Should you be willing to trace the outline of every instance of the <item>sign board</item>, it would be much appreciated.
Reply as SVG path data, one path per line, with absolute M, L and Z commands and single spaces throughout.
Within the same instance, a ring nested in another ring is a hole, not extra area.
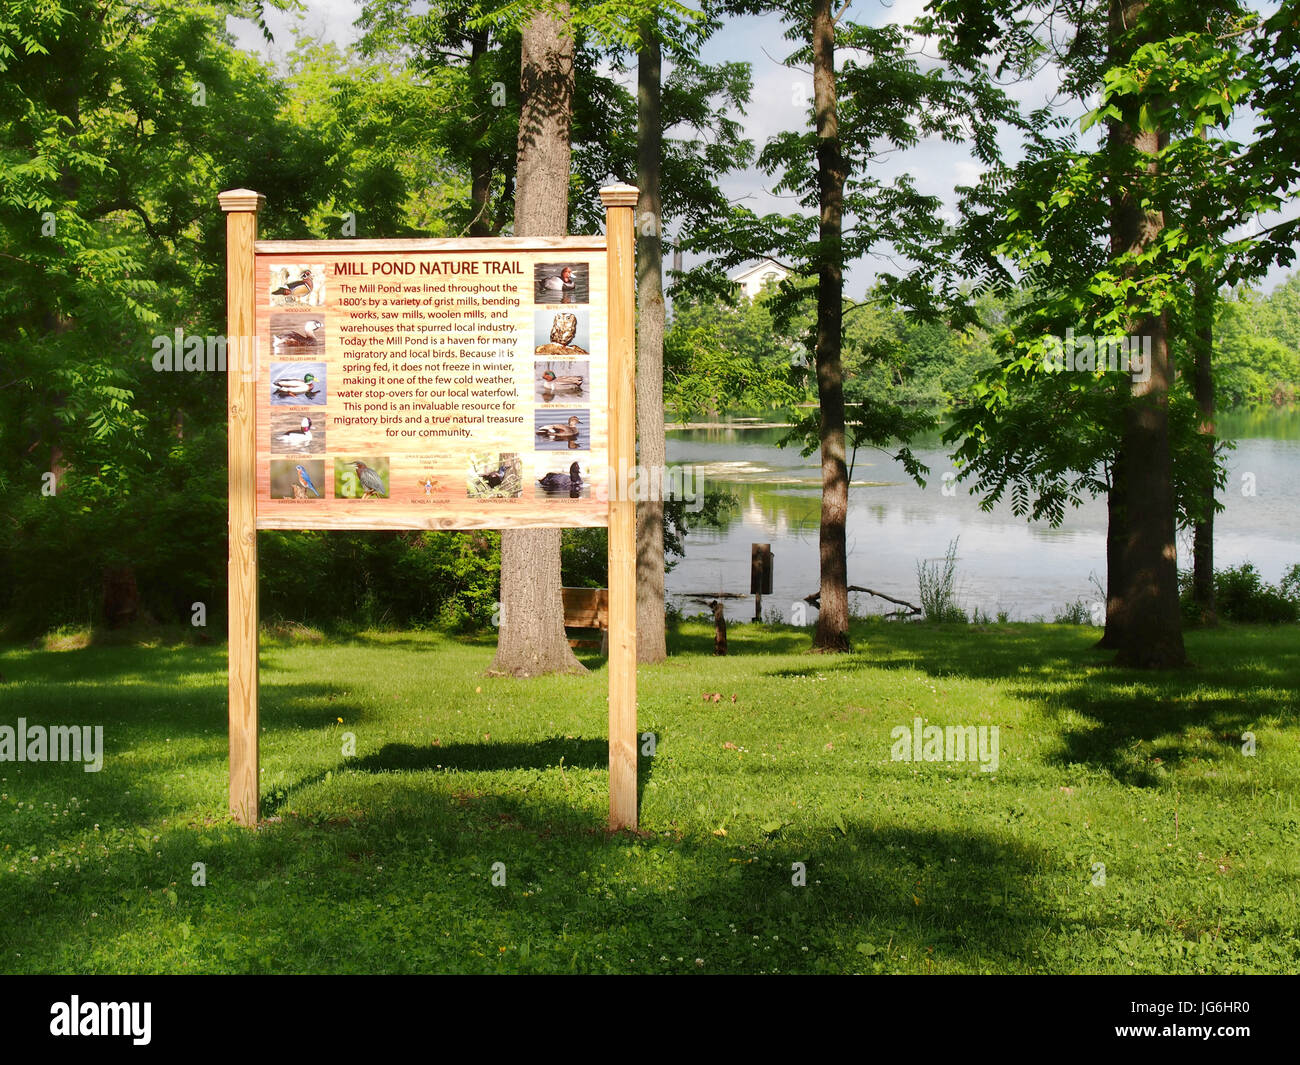
M 257 824 L 259 804 L 257 529 L 443 529 L 608 526 L 610 826 L 636 827 L 635 504 L 625 482 L 635 463 L 633 216 L 638 194 L 630 185 L 602 189 L 607 234 L 595 237 L 258 242 L 256 219 L 264 198 L 247 189 L 219 195 L 227 220 L 228 340 L 241 357 L 228 365 L 230 810 L 242 825 Z
M 608 259 L 604 238 L 507 239 L 263 242 L 256 244 L 258 374 L 256 422 L 258 528 L 371 529 L 606 525 L 608 518 L 609 422 L 608 353 Z

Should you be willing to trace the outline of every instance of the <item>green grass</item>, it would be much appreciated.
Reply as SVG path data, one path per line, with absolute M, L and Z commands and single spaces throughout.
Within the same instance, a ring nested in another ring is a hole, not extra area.
M 590 658 L 591 676 L 527 681 L 484 678 L 492 641 L 427 634 L 361 634 L 349 640 L 265 640 L 261 660 L 263 824 L 256 833 L 233 827 L 226 815 L 225 654 L 220 646 L 102 646 L 65 636 L 50 649 L 0 648 L 0 723 L 104 724 L 107 759 L 97 775 L 70 764 L 0 764 L 0 972 L 1280 972 L 1300 969 L 1297 907 L 1300 645 L 1294 629 L 1230 628 L 1187 636 L 1195 668 L 1165 676 L 1110 669 L 1091 628 L 1047 625 L 950 626 L 867 624 L 855 627 L 852 657 L 808 656 L 806 632 L 758 625 L 732 626 L 729 659 L 713 659 L 711 630 L 685 623 L 667 665 L 640 670 L 640 730 L 657 734 L 657 755 L 641 759 L 641 834 L 606 833 L 605 666 Z M 926 723 L 999 726 L 1001 766 L 890 761 L 891 728 Z M 793 862 L 806 863 L 807 886 L 791 885 Z M 1240 753 L 1244 731 L 1256 734 L 1257 755 Z M 342 757 L 345 732 L 356 734 L 357 757 Z M 194 862 L 205 863 L 207 886 L 192 886 Z M 505 863 L 506 886 L 491 885 L 494 862 Z M 1093 884 L 1095 863 L 1105 863 L 1105 886 Z

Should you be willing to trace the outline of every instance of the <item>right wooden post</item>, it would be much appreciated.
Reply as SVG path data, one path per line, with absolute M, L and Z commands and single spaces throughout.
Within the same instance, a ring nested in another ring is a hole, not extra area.
M 617 185 L 600 190 L 606 212 L 609 300 L 609 365 L 610 428 L 609 441 L 610 480 L 608 534 L 609 747 L 610 829 L 637 828 L 636 537 L 636 501 L 632 496 L 633 468 L 636 464 L 634 238 L 634 213 L 639 194 L 635 186 Z

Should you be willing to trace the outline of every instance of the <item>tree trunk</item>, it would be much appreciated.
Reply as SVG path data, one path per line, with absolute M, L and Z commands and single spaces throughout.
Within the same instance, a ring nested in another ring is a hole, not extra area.
M 1122 456 L 1118 456 L 1110 472 L 1110 486 L 1107 496 L 1107 508 L 1108 516 L 1106 550 L 1107 569 L 1105 626 L 1102 637 L 1095 646 L 1104 649 L 1118 649 L 1121 644 L 1119 633 L 1124 628 L 1125 604 L 1123 597 L 1125 585 L 1121 571 L 1122 557 L 1121 546 L 1125 532 L 1125 504 Z
M 1142 314 L 1129 328 L 1130 343 L 1150 337 L 1149 374 L 1145 381 L 1130 381 L 1121 448 L 1126 497 L 1126 526 L 1120 545 L 1124 609 L 1123 622 L 1118 631 L 1117 664 L 1142 668 L 1175 668 L 1186 664 L 1177 585 L 1176 527 L 1167 402 L 1172 381 L 1166 313 Z M 1164 227 L 1163 212 L 1144 209 L 1140 196 L 1146 178 L 1155 173 L 1162 134 L 1139 126 L 1136 99 L 1124 102 L 1125 113 L 1111 128 L 1112 147 L 1133 147 L 1144 157 L 1143 171 L 1116 175 L 1125 184 L 1112 219 L 1112 250 L 1117 256 L 1150 249 Z M 1117 41 L 1143 17 L 1147 0 L 1111 0 L 1111 41 Z
M 469 237 L 481 237 L 492 235 L 490 212 L 491 187 L 494 175 L 491 154 L 483 140 L 492 120 L 489 109 L 488 116 L 481 120 L 480 128 L 474 131 L 475 145 L 470 151 L 471 202 L 473 212 L 469 228 Z M 483 57 L 487 53 L 489 44 L 487 30 L 474 33 L 471 39 L 470 71 L 473 78 Z
M 637 283 L 638 315 L 636 381 L 638 460 L 643 469 L 666 471 L 666 449 L 663 394 L 663 347 L 665 311 L 662 278 L 662 225 L 660 189 L 662 138 L 661 88 L 661 47 L 653 20 L 643 24 L 638 62 L 638 184 L 640 190 L 637 237 Z M 664 513 L 662 498 L 637 501 L 637 662 L 655 663 L 666 659 Z
M 567 234 L 567 204 L 570 167 L 570 125 L 574 80 L 574 45 L 566 2 L 534 15 L 523 30 L 521 66 L 521 119 L 518 139 L 515 232 L 519 236 L 561 236 Z M 564 632 L 560 571 L 561 532 L 557 529 L 507 529 L 502 532 L 501 561 L 501 610 L 497 652 L 489 672 L 526 677 L 559 672 L 586 672 L 573 654 Z
M 1213 280 L 1200 271 L 1196 277 L 1194 295 L 1194 315 L 1195 321 L 1193 390 L 1201 417 L 1199 428 L 1207 458 L 1207 476 L 1202 488 L 1202 517 L 1194 524 L 1192 598 L 1197 607 L 1201 624 L 1207 626 L 1217 625 L 1214 583 L 1213 549 L 1215 489 L 1213 471 L 1215 444 L 1215 393 L 1212 373 L 1214 313 L 1217 295 Z M 1201 130 L 1202 139 L 1207 131 Z
M 834 62 L 835 50 L 835 26 L 830 0 L 813 0 L 812 37 L 820 217 L 819 228 L 819 273 L 815 354 L 820 414 L 820 445 L 822 465 L 822 492 L 820 538 L 820 607 L 814 638 L 814 649 L 839 653 L 849 650 L 846 533 L 848 498 L 841 344 L 842 340 L 842 207 L 847 165 L 840 151 Z

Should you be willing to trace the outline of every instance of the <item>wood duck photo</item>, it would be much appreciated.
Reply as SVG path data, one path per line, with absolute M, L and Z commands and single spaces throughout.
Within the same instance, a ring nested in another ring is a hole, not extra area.
M 269 294 L 271 305 L 275 307 L 323 307 L 325 302 L 325 265 L 287 264 L 272 266 L 270 270 Z

